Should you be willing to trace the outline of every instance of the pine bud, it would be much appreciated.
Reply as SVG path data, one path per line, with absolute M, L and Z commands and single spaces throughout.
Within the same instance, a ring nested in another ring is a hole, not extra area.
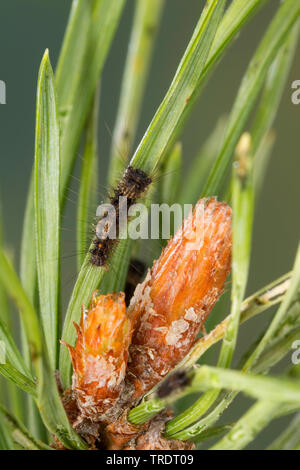
M 87 311 L 83 308 L 81 318 L 80 325 L 74 324 L 77 331 L 77 342 L 75 347 L 67 345 L 72 359 L 73 369 L 73 383 L 72 387 L 77 401 L 78 406 L 84 416 L 96 421 L 106 420 L 105 413 L 112 409 L 122 390 L 128 356 L 128 350 L 132 332 L 132 324 L 126 313 L 124 294 L 97 295 L 95 292 L 92 297 L 90 307 Z
M 127 370 L 127 384 L 133 388 L 131 399 L 139 398 L 157 383 L 184 358 L 191 348 L 200 329 L 204 327 L 205 320 L 223 291 L 225 282 L 231 267 L 231 249 L 232 243 L 231 220 L 231 209 L 227 204 L 218 202 L 213 198 L 200 200 L 193 211 L 164 250 L 143 283 L 137 287 L 129 307 L 129 316 L 136 321 L 130 348 L 130 358 Z

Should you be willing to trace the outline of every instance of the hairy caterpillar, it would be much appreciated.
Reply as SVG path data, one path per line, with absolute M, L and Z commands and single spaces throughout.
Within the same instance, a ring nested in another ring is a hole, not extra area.
M 113 190 L 113 194 L 109 198 L 111 204 L 115 210 L 116 217 L 112 224 L 107 223 L 103 226 L 101 217 L 97 222 L 93 243 L 94 247 L 90 251 L 91 254 L 90 261 L 94 266 L 105 266 L 113 247 L 117 242 L 116 238 L 111 236 L 112 230 L 119 226 L 120 217 L 119 202 L 120 198 L 126 198 L 127 206 L 127 215 L 129 209 L 143 194 L 152 182 L 152 178 L 147 175 L 143 170 L 138 169 L 128 166 L 117 188 Z
M 170 394 L 183 388 L 189 385 L 190 383 L 190 379 L 187 374 L 185 370 L 178 370 L 171 374 L 158 388 L 156 394 L 157 397 L 161 399 L 166 397 L 170 395 Z

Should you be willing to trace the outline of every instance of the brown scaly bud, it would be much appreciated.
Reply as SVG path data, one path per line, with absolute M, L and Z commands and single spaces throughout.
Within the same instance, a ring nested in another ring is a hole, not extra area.
M 172 412 L 165 410 L 160 413 L 151 420 L 138 426 L 131 424 L 127 421 L 127 414 L 128 410 L 124 410 L 124 411 L 120 418 L 107 426 L 104 431 L 104 441 L 108 450 L 176 450 L 193 449 L 194 447 L 193 443 L 166 439 L 163 436 L 166 422 L 172 418 L 173 416 Z
M 74 370 L 72 388 L 79 408 L 83 416 L 95 421 L 105 421 L 112 412 L 112 408 L 119 396 L 123 387 L 128 355 L 128 350 L 132 332 L 132 324 L 126 313 L 125 296 L 121 294 L 98 295 L 94 293 L 92 297 L 90 307 L 87 311 L 83 308 L 81 318 L 80 325 L 74 324 L 77 331 L 77 340 L 75 348 L 67 344 L 71 357 Z
M 146 431 L 130 441 L 127 446 L 122 449 L 127 450 L 193 450 L 195 446 L 193 443 L 187 441 L 185 442 L 177 440 L 170 440 L 163 437 L 163 433 L 165 428 L 166 418 L 167 418 L 166 413 L 163 412 L 151 420 L 148 427 L 147 431 Z
M 191 348 L 200 329 L 204 327 L 204 323 L 209 313 L 222 293 L 231 265 L 232 234 L 231 229 L 231 209 L 227 204 L 218 202 L 215 198 L 200 200 L 193 211 L 164 250 L 143 283 L 138 285 L 130 304 L 128 313 L 131 319 L 135 319 L 135 324 L 126 376 L 127 388 L 131 388 L 130 399 L 134 401 L 148 391 L 182 360 Z

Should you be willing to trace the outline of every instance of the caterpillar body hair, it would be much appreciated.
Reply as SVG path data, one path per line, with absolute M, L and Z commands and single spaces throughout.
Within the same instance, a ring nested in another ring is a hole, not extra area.
M 178 391 L 184 388 L 190 384 L 190 379 L 185 370 L 178 370 L 171 374 L 158 388 L 156 392 L 156 394 L 157 398 L 162 399 L 172 394 L 173 392 Z
M 130 207 L 137 202 L 137 201 L 147 189 L 152 182 L 152 178 L 146 174 L 143 170 L 128 166 L 120 182 L 113 192 L 109 199 L 110 203 L 115 208 L 115 219 L 114 223 L 118 228 L 120 219 L 119 200 L 121 197 L 126 198 L 127 204 L 127 214 Z M 112 250 L 118 241 L 116 238 L 110 236 L 112 226 L 108 223 L 106 223 L 99 233 L 96 227 L 96 231 L 93 242 L 94 246 L 90 250 L 91 255 L 90 262 L 94 265 L 99 267 L 107 266 L 107 262 Z M 98 224 L 103 220 L 100 217 Z

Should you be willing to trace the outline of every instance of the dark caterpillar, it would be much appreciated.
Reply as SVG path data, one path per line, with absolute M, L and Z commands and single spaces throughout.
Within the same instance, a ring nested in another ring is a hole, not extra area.
M 169 376 L 158 388 L 156 392 L 156 396 L 160 399 L 164 398 L 168 396 L 172 393 L 181 389 L 189 385 L 190 383 L 190 379 L 187 374 L 184 370 L 178 370 Z
M 130 301 L 138 284 L 141 283 L 145 276 L 147 270 L 147 266 L 141 260 L 135 259 L 131 259 L 127 276 L 125 288 L 125 297 L 126 305 L 129 306 Z
M 91 254 L 90 261 L 94 266 L 106 266 L 107 261 L 114 246 L 117 242 L 116 238 L 110 236 L 112 228 L 118 229 L 120 220 L 119 200 L 120 196 L 126 198 L 127 202 L 127 215 L 130 207 L 137 202 L 137 201 L 152 182 L 152 179 L 142 170 L 133 168 L 132 166 L 128 166 L 119 184 L 109 199 L 111 204 L 115 210 L 115 220 L 111 225 L 108 221 L 99 233 L 96 227 L 96 234 L 93 242 L 94 246 L 90 251 Z M 99 219 L 98 224 L 102 221 Z

